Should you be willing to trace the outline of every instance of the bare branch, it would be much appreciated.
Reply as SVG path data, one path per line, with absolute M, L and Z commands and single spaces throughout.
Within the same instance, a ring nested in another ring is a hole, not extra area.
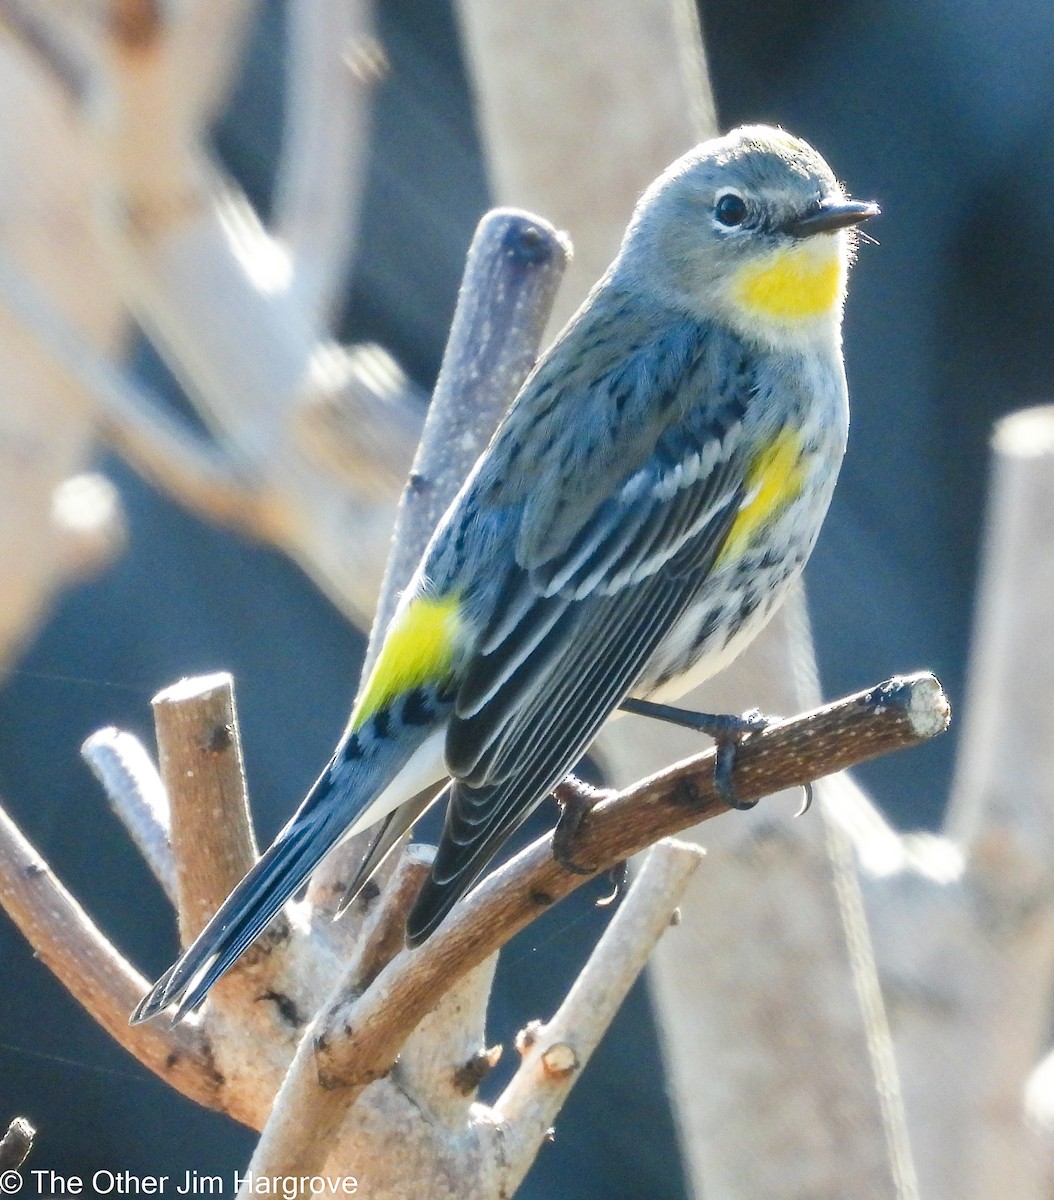
M 181 944 L 189 945 L 256 860 L 256 845 L 251 823 L 231 676 L 221 673 L 182 681 L 160 692 L 153 700 L 161 774 L 169 796 L 172 843 L 176 866 Z M 310 948 L 291 936 L 298 919 L 290 909 L 274 919 L 254 945 L 213 988 L 203 1022 L 217 1069 L 225 1080 L 225 1102 L 229 1113 L 258 1127 L 283 1074 L 304 1017 L 319 1002 L 310 996 L 328 962 L 323 939 Z
M 409 910 L 432 864 L 435 853 L 434 847 L 418 845 L 410 847 L 400 860 L 374 910 L 361 932 L 360 947 L 354 969 L 350 973 L 353 990 L 364 991 L 380 972 L 403 947 L 405 924 Z
M 1025 1094 L 1037 1062 L 1049 1047 L 1054 956 L 1054 805 L 1050 802 L 1054 762 L 1054 629 L 1050 599 L 1054 589 L 1054 408 L 1047 406 L 1016 413 L 998 423 L 993 439 L 993 467 L 964 718 L 944 837 L 908 841 L 905 867 L 896 874 L 862 879 L 887 1001 L 895 1017 L 896 1048 L 923 1193 L 954 1195 L 959 1200 L 1040 1194 L 1042 1164 L 1024 1117 Z
M 170 901 L 177 904 L 177 884 L 170 837 L 168 797 L 157 770 L 142 744 L 135 736 L 108 726 L 90 736 L 81 746 L 81 754 L 102 786 L 112 809 L 122 822 Z
M 371 0 L 303 0 L 287 6 L 287 113 L 274 206 L 274 233 L 290 254 L 292 270 L 291 286 L 301 310 L 323 323 L 339 301 L 354 250 L 369 128 L 369 97 L 386 68 L 384 54 L 374 34 Z
M 52 82 L 58 86 L 69 102 L 79 104 L 85 100 L 90 88 L 91 74 L 90 65 L 78 51 L 60 20 L 44 6 L 29 0 L 0 0 L 0 29 L 17 41 L 42 67 Z
M 481 220 L 470 247 L 456 309 L 435 390 L 408 483 L 401 500 L 390 557 L 362 675 L 368 674 L 401 592 L 408 583 L 438 521 L 455 496 L 534 363 L 545 324 L 570 253 L 569 241 L 543 219 L 515 210 L 493 210 Z
M 160 770 L 169 798 L 172 843 L 177 865 L 180 929 L 183 945 L 189 945 L 237 883 L 256 861 L 257 851 L 251 824 L 231 677 L 226 672 L 181 681 L 159 692 L 152 700 L 158 741 Z
M 695 4 L 690 0 L 582 0 L 570 6 L 559 0 L 460 0 L 457 5 L 493 194 L 498 203 L 521 205 L 544 214 L 573 237 L 576 255 L 555 310 L 559 322 L 571 314 L 614 256 L 638 196 L 659 172 L 697 141 L 716 132 L 716 119 L 707 80 Z
M 0 807 L 0 903 L 39 955 L 70 993 L 113 1038 L 140 1061 L 183 1094 L 207 1107 L 219 1108 L 223 1080 L 216 1074 L 198 1022 L 190 1021 L 166 1030 L 157 1024 L 130 1026 L 127 1018 L 148 983 L 123 959 L 70 895 Z
M 262 533 L 258 497 L 240 478 L 224 456 L 169 414 L 155 397 L 120 370 L 75 329 L 65 316 L 5 254 L 0 252 L 0 301 L 20 325 L 22 333 L 79 389 L 84 389 L 97 407 L 97 419 L 105 436 L 148 481 L 162 488 L 200 515 L 258 535 Z
M 304 1036 L 276 1102 L 276 1111 L 293 1112 L 314 1132 L 311 1145 L 304 1145 L 292 1129 L 266 1126 L 251 1166 L 254 1171 L 314 1171 L 348 1108 L 368 1084 L 388 1073 L 405 1039 L 435 1005 L 438 995 L 488 958 L 541 911 L 583 884 L 584 876 L 569 873 L 552 858 L 549 839 L 543 837 L 489 877 L 459 905 L 451 919 L 423 947 L 398 955 L 360 998 L 349 993 L 347 978 L 341 981 Z M 929 739 L 946 729 L 949 713 L 946 698 L 931 674 L 897 679 L 771 727 L 745 741 L 738 749 L 732 779 L 737 796 L 745 803 L 884 753 Z M 603 800 L 586 817 L 577 835 L 574 857 L 600 873 L 657 840 L 728 810 L 713 782 L 714 754 L 711 750 Z
M 685 888 L 702 860 L 703 851 L 694 845 L 668 840 L 654 846 L 618 910 L 562 1004 L 549 1022 L 531 1027 L 521 1067 L 494 1106 L 507 1131 L 503 1140 L 508 1189 L 511 1193 L 519 1185 L 565 1100 L 662 934 L 669 926 Z

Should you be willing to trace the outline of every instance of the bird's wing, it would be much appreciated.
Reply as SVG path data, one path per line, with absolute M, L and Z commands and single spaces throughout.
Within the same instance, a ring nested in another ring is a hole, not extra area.
M 528 566 L 518 562 L 510 571 L 458 688 L 446 740 L 447 765 L 453 777 L 444 832 L 434 868 L 411 914 L 407 935 L 412 944 L 422 942 L 479 875 L 496 850 L 586 749 L 611 711 L 629 692 L 660 640 L 685 610 L 711 570 L 748 498 L 742 456 L 715 435 L 694 441 L 679 432 L 676 456 L 664 445 L 585 520 L 555 556 Z

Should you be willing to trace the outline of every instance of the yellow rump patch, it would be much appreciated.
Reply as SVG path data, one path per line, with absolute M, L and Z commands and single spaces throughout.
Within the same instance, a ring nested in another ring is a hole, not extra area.
M 411 602 L 386 637 L 379 656 L 352 713 L 350 730 L 357 730 L 373 715 L 399 695 L 425 684 L 442 680 L 452 666 L 456 640 L 461 626 L 459 600 L 455 595 L 440 598 L 422 597 Z
M 805 469 L 801 453 L 800 437 L 796 431 L 784 429 L 769 446 L 756 457 L 750 468 L 747 480 L 746 500 L 735 519 L 715 565 L 720 566 L 743 551 L 760 529 L 781 510 L 794 501 L 801 493 L 805 480 Z
M 824 237 L 820 244 L 804 244 L 783 249 L 765 257 L 762 262 L 750 264 L 741 270 L 733 285 L 734 297 L 750 316 L 789 322 L 819 317 L 828 314 L 841 299 L 844 285 L 844 276 L 840 249 L 835 239 Z

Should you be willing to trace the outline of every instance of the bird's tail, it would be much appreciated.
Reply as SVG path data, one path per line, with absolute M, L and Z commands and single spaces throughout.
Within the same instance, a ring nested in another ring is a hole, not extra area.
M 235 888 L 189 948 L 156 982 L 129 1018 L 133 1024 L 143 1022 L 174 1005 L 174 1022 L 198 1008 L 211 988 L 250 945 L 325 856 L 345 834 L 364 829 L 382 819 L 417 789 L 409 785 L 405 795 L 399 795 L 400 774 L 415 746 L 393 741 L 373 746 L 370 753 L 349 760 L 346 746 L 332 761 L 278 837 Z M 355 890 L 362 887 L 380 862 L 373 862 L 371 871 L 359 871 Z

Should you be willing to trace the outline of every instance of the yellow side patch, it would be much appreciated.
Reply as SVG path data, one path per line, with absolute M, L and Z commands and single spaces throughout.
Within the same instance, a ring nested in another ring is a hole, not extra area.
M 422 597 L 411 602 L 397 623 L 389 630 L 378 658 L 352 713 L 350 729 L 356 731 L 373 715 L 396 697 L 418 686 L 441 680 L 451 669 L 456 641 L 461 625 L 459 600 L 455 595 L 439 598 Z
M 794 501 L 801 493 L 805 480 L 805 469 L 801 453 L 800 438 L 796 431 L 784 430 L 751 464 L 747 480 L 746 500 L 735 519 L 715 564 L 719 566 L 742 552 L 761 528 L 781 510 Z
M 790 322 L 823 316 L 830 312 L 841 299 L 844 286 L 844 274 L 839 246 L 834 239 L 823 238 L 824 245 L 804 244 L 777 251 L 759 263 L 751 264 L 743 268 L 733 285 L 735 299 L 751 316 Z

